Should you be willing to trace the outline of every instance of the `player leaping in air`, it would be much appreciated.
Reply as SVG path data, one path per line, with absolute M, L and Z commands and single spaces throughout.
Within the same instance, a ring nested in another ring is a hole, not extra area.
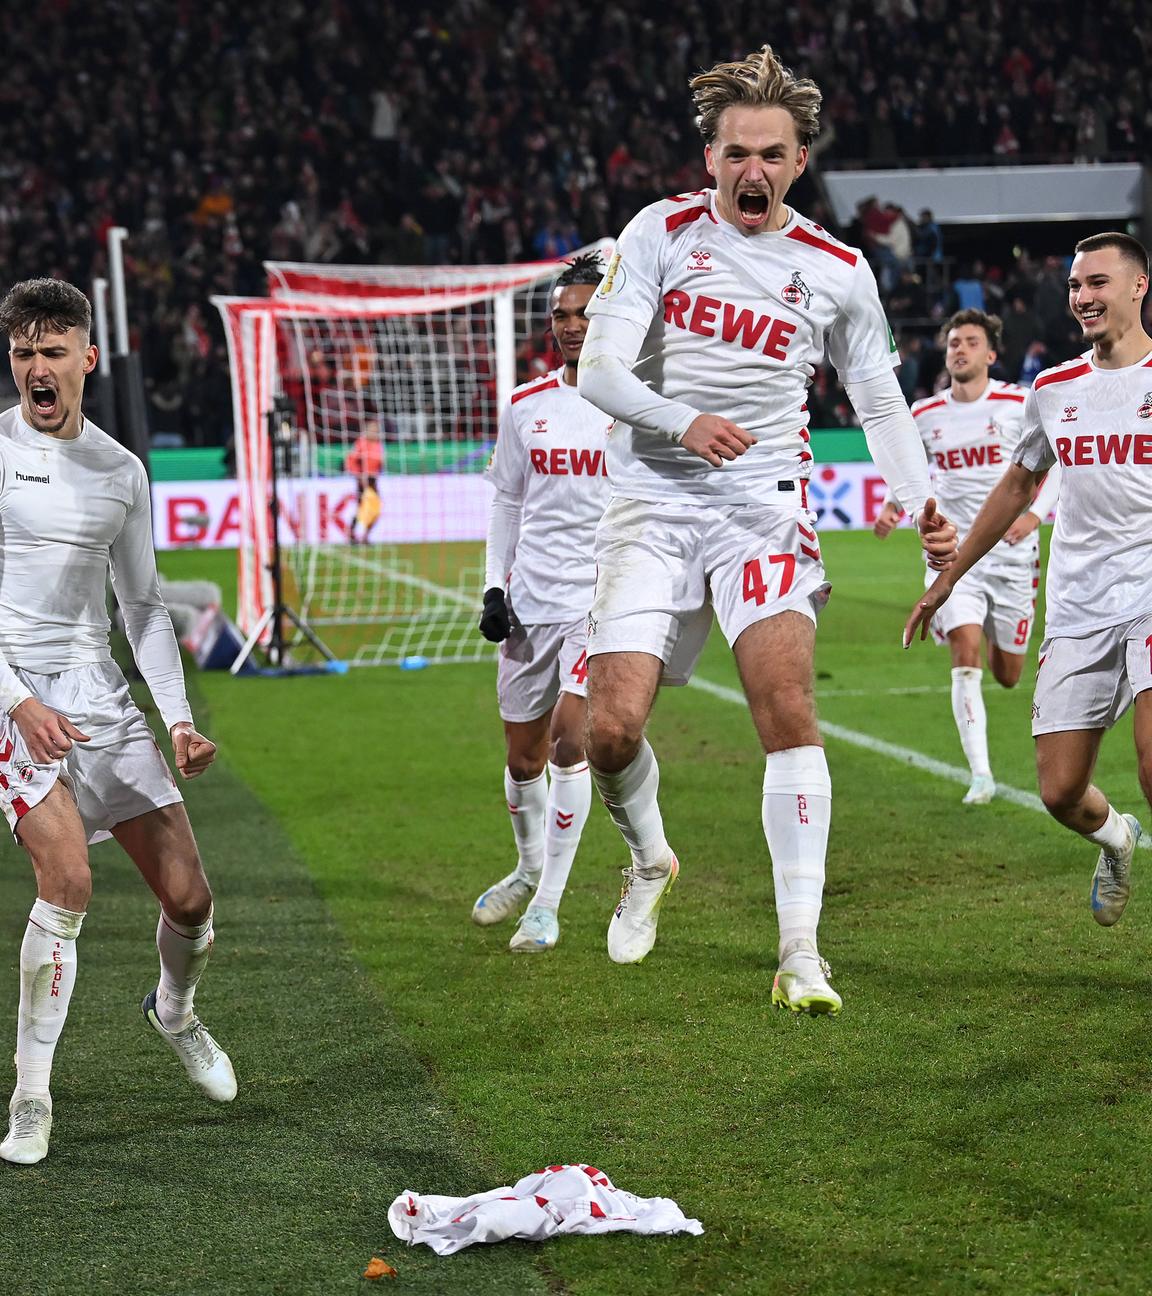
M 560 938 L 557 912 L 590 807 L 591 783 L 584 748 L 586 680 L 586 623 L 595 581 L 593 534 L 607 501 L 606 452 L 611 420 L 582 397 L 576 387 L 576 368 L 587 328 L 585 309 L 603 271 L 598 255 L 591 254 L 576 258 L 559 276 L 551 299 L 552 328 L 563 362 L 560 368 L 515 390 L 500 417 L 497 444 L 488 475 L 496 489 L 490 508 L 482 634 L 501 645 L 496 689 L 507 745 L 505 793 L 518 852 L 517 869 L 482 893 L 473 906 L 473 919 L 484 926 L 506 919 L 535 891 L 509 946 L 517 952 L 544 952 Z
M 89 302 L 78 289 L 53 279 L 17 283 L 0 304 L 0 329 L 7 334 L 20 405 L 0 415 L 0 801 L 16 840 L 31 858 L 38 889 L 20 951 L 20 994 L 16 1046 L 16 1084 L 0 1157 L 12 1163 L 33 1164 L 46 1156 L 52 1122 L 51 1069 L 76 979 L 76 946 L 92 890 L 87 844 L 111 833 L 130 856 L 161 904 L 156 940 L 160 958 L 160 982 L 141 1005 L 148 1023 L 178 1055 L 194 1085 L 214 1101 L 230 1102 L 237 1092 L 232 1065 L 193 1012 L 193 995 L 212 949 L 212 899 L 178 788 L 110 652 L 105 586 L 110 575 L 136 661 L 171 736 L 177 769 L 185 778 L 201 774 L 213 761 L 216 747 L 193 727 L 172 623 L 160 595 L 153 548 L 149 484 L 141 461 L 80 414 L 84 381 L 96 364 Z
M 1032 629 L 1040 566 L 1038 526 L 1053 508 L 1058 494 L 1058 473 L 1054 470 L 1000 543 L 959 584 L 933 621 L 934 634 L 951 647 L 952 711 L 971 774 L 971 784 L 963 799 L 965 804 L 987 804 L 996 792 L 988 752 L 986 711 L 982 691 L 981 647 L 986 636 L 987 661 L 996 682 L 1009 689 L 1019 682 Z M 951 380 L 949 389 L 915 403 L 911 411 L 930 460 L 938 502 L 963 537 L 1007 464 L 1022 427 L 1026 389 L 989 378 L 1000 346 L 1001 320 L 978 309 L 956 312 L 945 327 L 945 364 Z M 886 538 L 900 517 L 899 505 L 890 497 L 873 527 L 878 537 Z M 937 573 L 929 571 L 926 584 L 931 584 Z
M 812 698 L 815 620 L 830 591 L 805 494 L 810 468 L 805 390 L 826 351 L 848 389 L 880 469 L 916 522 L 933 562 L 950 561 L 956 530 L 934 511 L 923 450 L 893 371 L 898 358 L 865 257 L 784 204 L 819 127 L 820 90 L 786 70 L 767 46 L 738 62 L 718 65 L 690 82 L 714 188 L 656 202 L 630 221 L 588 312 L 592 321 L 579 366 L 580 392 L 618 421 L 610 442 L 611 501 L 597 532 L 598 581 L 589 624 L 589 757 L 598 789 L 632 853 L 622 896 L 608 930 L 608 955 L 620 964 L 640 961 L 654 945 L 658 907 L 680 868 L 665 835 L 657 799 L 658 771 L 644 728 L 662 677 L 690 675 L 714 612 L 733 651 L 765 756 L 762 821 L 772 861 L 779 926 L 779 963 L 772 1000 L 796 1012 L 833 1013 L 842 1006 L 817 949 L 832 791 Z
M 1146 248 L 1127 234 L 1108 232 L 1079 241 L 1068 278 L 1068 304 L 1091 347 L 1083 356 L 1040 373 L 1025 403 L 1023 429 L 1008 468 L 974 520 L 951 568 L 941 574 L 914 608 L 905 629 L 905 646 L 936 617 L 961 579 L 1014 525 L 1043 475 L 1058 463 L 1061 473 L 1060 496 L 1047 573 L 1045 641 L 1041 645 L 1032 714 L 1040 795 L 1054 819 L 1101 847 L 1089 898 L 1095 921 L 1109 927 L 1118 921 L 1129 898 L 1131 865 L 1141 826 L 1132 815 L 1118 813 L 1091 781 L 1102 736 L 1134 702 L 1139 779 L 1146 799 L 1152 804 L 1152 340 L 1141 324 L 1141 310 L 1148 290 L 1149 264 Z

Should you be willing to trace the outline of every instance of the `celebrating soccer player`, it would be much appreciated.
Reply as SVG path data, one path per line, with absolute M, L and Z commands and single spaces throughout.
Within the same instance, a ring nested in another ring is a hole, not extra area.
M 588 312 L 592 319 L 579 368 L 580 392 L 618 420 L 608 451 L 613 495 L 597 533 L 598 579 L 589 625 L 589 755 L 596 783 L 633 856 L 607 937 L 610 957 L 621 964 L 640 961 L 654 945 L 659 904 L 678 873 L 657 802 L 658 770 L 643 731 L 660 681 L 684 681 L 696 662 L 714 611 L 733 650 L 766 758 L 762 812 L 775 881 L 780 961 L 772 1001 L 798 1012 L 833 1013 L 842 1007 L 817 948 L 831 802 L 830 780 L 815 716 L 812 681 L 815 619 L 830 592 L 805 496 L 809 465 L 806 386 L 827 349 L 863 422 L 873 454 L 902 504 L 913 513 L 933 562 L 948 562 L 955 548 L 954 528 L 935 512 L 922 448 L 892 369 L 898 358 L 865 258 L 783 203 L 804 168 L 819 124 L 820 90 L 786 70 L 767 45 L 742 61 L 718 65 L 690 82 L 714 189 L 669 198 L 643 209 L 628 225 Z
M 987 660 L 995 680 L 1006 689 L 1018 683 L 1031 634 L 1039 571 L 1039 525 L 1053 508 L 1058 492 L 1058 474 L 1054 469 L 1037 495 L 990 554 L 956 586 L 952 597 L 933 620 L 933 632 L 950 646 L 952 663 L 952 711 L 972 777 L 964 804 L 987 804 L 996 792 L 988 752 L 986 712 L 982 692 L 981 645 L 987 635 Z M 1001 320 L 975 308 L 953 314 L 946 327 L 945 365 L 952 381 L 948 390 L 913 404 L 912 412 L 935 478 L 937 500 L 963 536 L 992 487 L 998 482 L 1021 432 L 1026 389 L 988 377 L 1000 346 Z M 901 514 L 897 502 L 887 500 L 873 529 L 882 540 L 889 534 Z
M 593 534 L 607 501 L 606 446 L 611 420 L 581 396 L 576 387 L 577 365 L 588 326 L 585 310 L 603 270 L 596 254 L 576 258 L 557 280 L 551 303 L 552 329 L 564 363 L 560 368 L 515 390 L 500 417 L 497 445 L 488 474 L 496 489 L 490 511 L 481 633 L 501 645 L 497 689 L 507 746 L 505 791 L 518 853 L 516 870 L 486 890 L 474 903 L 473 919 L 484 926 L 506 919 L 532 891 L 536 891 L 509 943 L 514 952 L 544 952 L 560 938 L 557 911 L 590 807 L 591 783 L 584 751 L 587 662 L 586 620 L 595 581 Z
M 146 1019 L 179 1057 L 191 1079 L 209 1098 L 226 1103 L 237 1093 L 232 1064 L 193 1013 L 193 995 L 212 948 L 212 899 L 177 785 L 110 652 L 105 589 L 109 573 L 137 663 L 170 732 L 178 771 L 189 779 L 203 772 L 215 757 L 215 746 L 192 726 L 173 626 L 160 597 L 152 539 L 149 483 L 139 460 L 80 414 L 84 382 L 96 364 L 89 301 L 69 283 L 43 279 L 18 283 L 0 303 L 0 327 L 7 335 L 20 405 L 0 415 L 0 800 L 16 840 L 31 857 L 38 889 L 21 948 L 15 1089 L 0 1157 L 12 1163 L 33 1164 L 46 1156 L 52 1122 L 51 1067 L 76 979 L 78 939 L 92 889 L 87 843 L 111 834 L 127 852 L 159 900 L 160 983 L 142 1002 Z
M 1152 804 L 1152 484 L 1152 339 L 1140 323 L 1150 277 L 1147 249 L 1127 234 L 1108 232 L 1082 239 L 1077 245 L 1068 280 L 1068 304 L 1091 347 L 1082 356 L 1040 373 L 1025 404 L 1023 431 L 1006 472 L 977 515 L 951 568 L 939 576 L 913 610 L 905 630 L 905 645 L 936 616 L 961 579 L 1012 527 L 1044 473 L 1059 463 L 1062 483 L 1048 569 L 1046 636 L 1041 646 L 1032 715 L 1040 793 L 1053 818 L 1101 847 L 1089 898 L 1095 921 L 1108 927 L 1119 921 L 1129 897 L 1131 863 L 1141 827 L 1133 816 L 1119 814 L 1091 781 L 1102 736 L 1135 701 L 1135 735 L 1141 788 Z

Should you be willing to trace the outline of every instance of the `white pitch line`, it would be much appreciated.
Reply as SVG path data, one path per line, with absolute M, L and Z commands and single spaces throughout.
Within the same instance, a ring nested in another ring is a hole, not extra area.
M 466 607 L 473 608 L 479 604 L 479 599 L 448 588 L 412 574 L 400 571 L 383 563 L 372 561 L 361 556 L 341 551 L 340 561 L 381 575 L 396 583 L 415 587 Z
M 944 779 L 967 786 L 971 781 L 971 771 L 935 759 L 918 752 L 827 721 L 820 721 L 820 729 L 828 736 L 894 760 Z M 1047 810 L 1038 795 L 997 782 L 996 797 L 1047 815 Z M 746 706 L 746 700 L 740 691 L 696 676 L 690 680 L 690 685 L 713 696 L 734 704 Z

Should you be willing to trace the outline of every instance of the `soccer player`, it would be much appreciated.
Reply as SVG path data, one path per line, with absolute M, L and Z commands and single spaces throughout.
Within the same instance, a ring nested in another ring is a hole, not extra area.
M 11 367 L 21 403 L 0 415 L 0 801 L 16 840 L 30 855 L 38 888 L 21 947 L 15 1088 L 0 1158 L 18 1164 L 38 1163 L 47 1153 L 52 1120 L 51 1069 L 76 979 L 78 939 L 91 893 L 87 843 L 112 835 L 128 853 L 159 901 L 159 985 L 143 999 L 144 1017 L 181 1060 L 192 1082 L 211 1099 L 227 1103 L 236 1095 L 236 1081 L 230 1061 L 193 1013 L 193 995 L 212 948 L 212 900 L 179 790 L 110 653 L 105 597 L 109 573 L 134 655 L 170 733 L 178 771 L 187 779 L 201 774 L 213 761 L 216 747 L 192 726 L 172 622 L 160 598 L 152 539 L 150 493 L 142 463 L 80 414 L 84 383 L 98 356 L 90 341 L 91 311 L 85 295 L 67 283 L 42 278 L 16 284 L 0 303 L 0 327 L 9 337 Z
M 832 795 L 812 695 L 815 618 L 829 591 L 805 494 L 810 471 L 805 390 L 827 349 L 866 429 L 873 455 L 918 526 L 935 563 L 951 560 L 955 529 L 934 511 L 924 455 L 894 373 L 895 351 L 866 259 L 784 204 L 790 185 L 803 173 L 819 122 L 820 92 L 812 81 L 796 79 L 766 46 L 739 62 L 720 64 L 690 82 L 714 188 L 666 199 L 645 208 L 628 224 L 588 312 L 592 319 L 579 366 L 580 392 L 618 421 L 610 440 L 609 467 L 613 496 L 597 532 L 598 579 L 589 624 L 589 757 L 597 786 L 633 857 L 608 934 L 608 955 L 618 963 L 638 962 L 654 944 L 658 907 L 680 868 L 666 838 L 657 799 L 658 765 L 643 732 L 662 675 L 681 681 L 691 672 L 714 612 L 733 651 L 766 758 L 762 820 L 773 864 L 780 937 L 773 1001 L 797 1012 L 833 1013 L 842 1007 L 816 946 Z
M 380 426 L 376 420 L 369 420 L 346 457 L 344 471 L 355 476 L 357 485 L 357 511 L 349 527 L 349 544 L 368 544 L 371 531 L 381 513 L 381 503 L 378 491 L 378 477 L 383 469 L 383 449 Z
M 952 597 L 933 620 L 932 630 L 940 642 L 948 641 L 951 653 L 952 711 L 972 777 L 963 804 L 986 805 L 996 792 L 988 754 L 986 711 L 982 691 L 981 647 L 985 637 L 988 665 L 996 682 L 1006 689 L 1018 684 L 1031 634 L 1039 572 L 1039 525 L 1053 508 L 1059 487 L 1055 469 L 998 546 L 958 584 Z M 964 536 L 981 505 L 1001 475 L 1021 432 L 1026 389 L 989 378 L 1000 347 L 1001 320 L 975 308 L 955 313 L 946 326 L 945 363 L 951 382 L 948 390 L 912 404 L 912 414 L 929 458 L 939 504 Z M 901 515 L 897 502 L 888 499 L 873 528 L 881 540 L 889 534 Z M 930 571 L 926 584 L 931 584 L 936 574 Z
M 1040 373 L 1025 403 L 1023 430 L 1010 464 L 970 527 L 952 568 L 940 575 L 913 609 L 905 629 L 905 647 L 937 614 L 966 572 L 1004 536 L 1026 506 L 1041 476 L 1058 463 L 1061 471 L 1060 499 L 1049 557 L 1045 638 L 1041 646 L 1032 713 L 1040 794 L 1053 818 L 1101 848 L 1089 897 L 1095 921 L 1109 927 L 1119 920 L 1129 897 L 1131 863 L 1141 827 L 1132 815 L 1118 813 L 1091 780 L 1102 736 L 1134 702 L 1139 779 L 1146 799 L 1152 800 L 1152 340 L 1141 324 L 1141 308 L 1149 286 L 1148 251 L 1128 234 L 1108 232 L 1080 240 L 1068 277 L 1068 304 L 1091 348 L 1081 356 Z
M 560 368 L 516 389 L 500 417 L 497 445 L 487 474 L 495 487 L 488 526 L 484 604 L 479 630 L 501 646 L 496 690 L 508 748 L 504 784 L 518 855 L 516 870 L 487 889 L 474 903 L 472 919 L 483 926 L 504 920 L 535 892 L 509 943 L 516 952 L 544 952 L 560 938 L 557 911 L 590 808 L 591 784 L 584 747 L 587 664 L 586 621 L 595 583 L 594 532 L 608 498 L 606 455 L 611 420 L 581 396 L 576 387 L 577 366 L 588 325 L 585 310 L 604 270 L 596 253 L 575 258 L 558 278 L 551 299 L 551 325 L 563 362 Z

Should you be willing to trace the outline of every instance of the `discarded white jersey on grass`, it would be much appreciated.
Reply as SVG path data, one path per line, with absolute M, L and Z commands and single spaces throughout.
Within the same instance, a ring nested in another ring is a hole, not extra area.
M 565 1234 L 596 1234 L 620 1231 L 644 1234 L 702 1234 L 704 1229 L 698 1220 L 687 1218 L 675 1202 L 666 1198 L 641 1198 L 615 1187 L 603 1172 L 589 1165 L 555 1165 L 521 1178 L 516 1184 L 461 1198 L 404 1192 L 394 1200 L 387 1215 L 394 1235 L 412 1245 L 424 1243 L 439 1255 L 450 1255 L 472 1245 L 514 1239 L 538 1241 Z

